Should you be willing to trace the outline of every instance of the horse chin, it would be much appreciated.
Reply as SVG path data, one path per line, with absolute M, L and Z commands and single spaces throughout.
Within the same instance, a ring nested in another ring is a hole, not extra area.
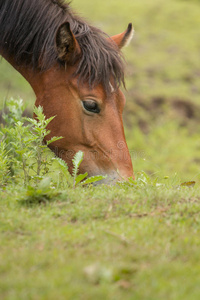
M 97 176 L 104 176 L 105 178 L 101 180 L 94 183 L 93 182 L 93 186 L 98 186 L 103 184 L 108 185 L 115 185 L 120 182 L 126 181 L 127 179 L 128 178 L 123 178 L 117 171 L 107 172 L 102 172 L 98 171 L 100 172 L 90 173 L 89 172 L 88 177 Z
M 93 186 L 98 186 L 103 184 L 108 185 L 114 185 L 121 181 L 119 177 L 116 175 L 107 175 L 106 178 L 101 180 L 94 183 Z
M 88 173 L 88 177 L 99 176 L 104 176 L 105 178 L 93 184 L 95 186 L 100 184 L 113 185 L 114 185 L 120 182 L 124 182 L 128 180 L 130 177 L 134 179 L 135 179 L 133 173 L 132 168 L 127 167 L 129 166 L 128 164 L 124 170 L 124 168 L 120 169 L 115 168 L 113 169 L 109 164 L 101 166 L 90 161 L 90 165 L 89 163 L 83 160 L 80 170 L 79 169 L 80 174 L 84 174 L 86 172 Z

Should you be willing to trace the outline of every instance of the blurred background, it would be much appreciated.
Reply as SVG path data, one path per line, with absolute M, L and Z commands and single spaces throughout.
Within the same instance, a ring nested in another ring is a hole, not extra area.
M 126 73 L 126 83 L 127 89 L 125 93 L 127 100 L 124 116 L 124 121 L 127 140 L 133 162 L 135 173 L 144 171 L 160 178 L 167 176 L 185 181 L 193 180 L 198 181 L 200 177 L 200 1 L 196 0 L 108 0 L 83 0 L 72 0 L 71 7 L 91 24 L 97 26 L 110 35 L 114 35 L 125 30 L 128 24 L 132 22 L 135 29 L 135 35 L 130 45 L 123 50 L 127 64 Z M 4 101 L 11 97 L 22 97 L 27 106 L 27 112 L 32 113 L 35 97 L 27 82 L 5 61 L 1 59 L 0 64 L 0 108 L 2 109 Z

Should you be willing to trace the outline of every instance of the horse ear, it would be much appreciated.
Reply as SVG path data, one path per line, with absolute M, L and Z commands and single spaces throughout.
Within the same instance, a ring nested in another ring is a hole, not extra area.
M 62 61 L 69 62 L 74 62 L 79 55 L 81 54 L 81 50 L 79 45 L 75 37 L 70 28 L 70 23 L 68 22 L 64 23 L 58 28 L 56 35 L 56 46 L 58 54 L 58 59 Z
M 122 33 L 119 34 L 111 37 L 112 40 L 116 43 L 119 48 L 120 49 L 128 45 L 133 37 L 134 33 L 134 29 L 133 28 L 132 23 L 129 23 L 127 30 Z

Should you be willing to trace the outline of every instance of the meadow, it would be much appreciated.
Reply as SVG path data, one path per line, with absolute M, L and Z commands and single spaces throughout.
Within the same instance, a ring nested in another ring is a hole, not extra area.
M 199 62 L 200 38 L 200 2 L 196 0 L 191 1 L 181 0 L 131 0 L 89 1 L 73 0 L 72 7 L 93 24 L 111 35 L 122 32 L 131 21 L 135 29 L 135 37 L 129 46 L 123 51 L 127 62 L 125 95 L 127 100 L 124 116 L 125 131 L 136 177 L 136 182 L 123 183 L 115 186 L 83 186 L 79 183 L 74 189 L 73 180 L 60 161 L 56 161 L 51 153 L 41 143 L 36 134 L 33 143 L 43 152 L 45 159 L 40 176 L 36 176 L 33 169 L 39 164 L 37 154 L 31 150 L 32 144 L 26 142 L 30 132 L 27 124 L 22 117 L 23 110 L 21 100 L 8 100 L 22 98 L 26 107 L 25 114 L 31 117 L 34 104 L 34 95 L 27 83 L 16 71 L 3 60 L 0 63 L 0 107 L 4 112 L 3 108 L 7 102 L 9 114 L 3 116 L 7 124 L 1 126 L 0 135 L 1 144 L 0 161 L 0 299 L 10 300 L 73 299 L 171 299 L 199 299 L 200 289 L 199 245 L 200 216 L 199 212 L 200 190 L 199 124 L 200 110 L 200 67 Z M 28 170 L 31 179 L 26 181 L 22 162 L 24 158 L 34 166 Z M 17 132 L 23 136 L 29 157 L 24 157 L 25 153 L 20 145 Z M 44 134 L 45 128 L 40 128 L 37 133 Z M 23 126 L 16 125 L 21 120 Z

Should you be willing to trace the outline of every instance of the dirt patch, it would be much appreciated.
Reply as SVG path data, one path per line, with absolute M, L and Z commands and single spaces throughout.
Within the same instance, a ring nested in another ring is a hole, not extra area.
M 195 104 L 189 99 L 169 98 L 161 96 L 158 96 L 147 99 L 132 93 L 132 96 L 128 98 L 127 103 L 124 114 L 124 122 L 129 128 L 135 124 L 146 134 L 150 131 L 152 125 L 153 126 L 157 123 L 161 124 L 165 121 L 176 121 L 178 125 L 183 126 L 193 127 L 200 128 L 200 105 Z

